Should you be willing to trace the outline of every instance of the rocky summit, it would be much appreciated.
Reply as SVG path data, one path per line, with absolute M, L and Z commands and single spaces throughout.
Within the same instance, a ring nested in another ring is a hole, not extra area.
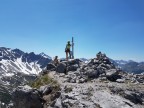
M 62 61 L 56 65 L 52 62 L 48 63 L 46 70 L 42 71 L 39 76 L 35 81 L 28 85 L 18 87 L 18 88 L 14 89 L 12 94 L 13 100 L 11 108 L 144 108 L 144 74 L 133 74 L 127 73 L 120 69 L 115 66 L 105 54 L 101 54 L 95 58 L 90 60 L 89 62 L 85 63 L 78 59 L 75 59 L 67 61 Z

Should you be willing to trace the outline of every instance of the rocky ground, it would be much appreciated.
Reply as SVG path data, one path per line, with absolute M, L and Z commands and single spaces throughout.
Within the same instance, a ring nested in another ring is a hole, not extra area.
M 64 108 L 62 107 L 65 106 L 69 108 L 143 108 L 144 106 L 144 96 L 144 86 L 143 84 L 125 83 L 121 83 L 113 82 L 106 80 L 96 79 L 82 83 L 80 81 L 79 83 L 67 82 L 67 79 L 69 75 L 74 74 L 70 72 L 69 73 L 68 75 L 59 74 L 61 75 L 54 74 L 56 73 L 54 72 L 49 74 L 56 79 L 60 82 L 62 90 L 61 95 L 56 101 L 55 106 L 56 107 Z
M 93 59 L 86 64 L 77 59 L 73 60 L 66 61 L 62 61 L 56 66 L 52 63 L 48 63 L 47 69 L 40 74 L 39 79 L 29 86 L 28 85 L 19 87 L 13 91 L 12 95 L 13 99 L 13 107 L 16 108 L 144 108 L 144 74 L 128 74 L 117 68 L 112 64 L 107 56 L 102 54 L 98 57 Z

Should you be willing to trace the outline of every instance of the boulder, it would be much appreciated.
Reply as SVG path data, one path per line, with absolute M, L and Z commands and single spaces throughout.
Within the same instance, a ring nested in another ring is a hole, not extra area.
M 40 93 L 36 90 L 31 88 L 32 87 L 26 86 L 19 86 L 18 88 L 13 91 L 12 95 L 12 99 L 14 104 L 14 108 L 42 108 L 43 104 L 42 106 L 42 101 Z
M 109 76 L 113 75 L 118 74 L 117 69 L 109 69 L 111 70 L 106 70 L 106 75 Z
M 59 66 L 56 67 L 56 72 L 61 73 L 66 73 L 66 64 L 65 63 L 61 63 L 57 65 Z
M 123 97 L 127 99 L 136 104 L 143 104 L 143 101 L 144 93 L 140 93 L 128 92 L 124 92 Z
M 99 71 L 95 70 L 91 70 L 93 69 L 89 70 L 88 69 L 87 74 L 88 78 L 98 78 L 99 76 Z
M 77 71 L 78 67 L 79 68 L 78 64 L 76 64 L 74 65 L 68 66 L 67 71 Z
M 48 64 L 47 65 L 47 70 L 54 70 L 56 67 L 54 64 L 50 63 Z
M 120 75 L 119 74 L 117 70 L 118 69 L 111 69 L 106 71 L 106 76 L 108 80 L 112 81 L 116 81 L 117 79 L 121 79 L 122 76 Z

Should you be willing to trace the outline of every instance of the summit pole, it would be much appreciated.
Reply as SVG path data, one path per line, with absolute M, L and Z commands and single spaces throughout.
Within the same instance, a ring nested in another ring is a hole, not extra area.
M 74 38 L 72 36 L 72 59 L 74 59 Z

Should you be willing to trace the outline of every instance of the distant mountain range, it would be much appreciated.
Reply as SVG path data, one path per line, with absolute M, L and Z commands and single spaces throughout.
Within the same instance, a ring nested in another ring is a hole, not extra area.
M 27 74 L 35 74 L 39 73 L 42 69 L 43 68 L 47 65 L 47 63 L 51 61 L 51 58 L 47 55 L 43 53 L 38 54 L 38 55 L 33 52 L 29 53 L 26 53 L 18 49 L 13 49 L 2 47 L 0 47 L 0 73 L 3 74 L 8 75 L 10 74 L 19 72 Z
M 144 62 L 138 62 L 131 60 L 127 61 L 123 60 L 111 60 L 115 65 L 119 67 L 123 70 L 129 73 L 132 73 L 139 74 L 144 72 Z

